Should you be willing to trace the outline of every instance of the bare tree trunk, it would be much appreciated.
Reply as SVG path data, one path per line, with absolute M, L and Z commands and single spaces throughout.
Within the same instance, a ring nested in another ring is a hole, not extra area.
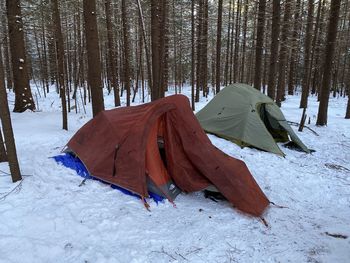
M 314 4 L 314 0 L 308 0 L 308 10 L 307 23 L 305 35 L 305 43 L 304 50 L 305 48 L 304 61 L 304 67 L 302 85 L 302 95 L 300 103 L 300 108 L 307 108 L 308 103 L 309 87 L 309 79 L 310 65 L 311 47 L 312 33 L 311 33 L 313 29 L 313 20 Z
M 115 107 L 120 106 L 119 88 L 119 84 L 116 77 L 116 69 L 114 45 L 114 41 L 112 29 L 111 16 L 110 4 L 110 0 L 105 0 L 105 10 L 106 18 L 107 36 L 108 42 L 109 70 L 110 80 L 114 93 L 114 101 Z
M 42 11 L 41 12 L 41 26 L 42 34 L 41 43 L 43 50 L 43 71 L 44 85 L 46 89 L 46 92 L 49 93 L 49 89 L 48 70 L 48 62 L 47 53 L 46 34 L 45 23 L 44 19 L 44 15 Z
M 68 130 L 67 112 L 66 97 L 65 77 L 64 64 L 65 63 L 64 50 L 63 37 L 61 29 L 61 22 L 58 4 L 57 0 L 52 0 L 52 9 L 55 27 L 56 54 L 57 58 L 58 79 L 62 108 L 62 127 L 64 130 Z
M 1 129 L 0 130 L 0 163 L 3 162 L 7 162 L 8 160 L 6 151 L 4 142 Z
M 245 78 L 245 74 L 246 54 L 246 40 L 247 32 L 248 14 L 248 0 L 245 0 L 244 5 L 244 12 L 243 31 L 243 35 L 242 52 L 241 69 L 241 73 L 240 82 L 243 83 Z
M 27 60 L 25 48 L 23 27 L 21 9 L 20 4 L 20 0 L 6 0 L 7 14 L 9 34 L 10 46 L 12 62 L 13 78 L 14 78 L 15 102 L 14 112 L 23 112 L 28 109 L 35 110 L 35 104 L 32 97 L 31 89 L 29 83 L 29 79 L 27 65 Z
M 2 55 L 1 44 L 0 42 L 0 89 L 5 89 L 5 96 L 6 94 L 5 82 L 4 75 L 5 77 L 4 71 Z M 8 161 L 7 155 L 3 138 L 1 130 L 1 126 L 0 129 L 0 163 Z M 0 96 L 3 92 L 0 91 Z M 2 106 L 0 106 L 1 111 L 2 110 Z M 7 95 L 6 97 L 7 100 Z M 1 100 L 0 102 L 1 104 Z
M 314 58 L 315 57 L 317 41 L 319 37 L 320 19 L 321 12 L 322 0 L 320 0 L 318 4 L 317 11 L 316 21 L 313 39 L 312 38 L 311 53 L 310 65 L 309 78 L 309 87 L 311 84 L 312 89 L 311 90 L 311 94 L 315 94 L 316 92 L 315 86 L 313 84 L 312 78 Z M 319 65 L 315 65 L 315 69 L 317 66 Z
M 150 59 L 149 48 L 146 36 L 144 20 L 143 16 L 142 9 L 140 2 L 140 0 L 137 0 L 139 14 L 141 21 L 141 23 L 142 27 L 141 27 L 144 43 L 145 50 L 146 56 L 147 69 L 148 79 L 148 84 L 149 88 L 151 91 L 153 90 L 152 85 L 152 71 L 151 73 L 152 68 Z
M 335 42 L 337 35 L 337 28 L 339 17 L 339 13 L 341 2 L 341 0 L 332 0 L 328 25 L 327 39 L 326 42 L 325 57 L 324 61 L 322 87 L 320 97 L 320 101 L 316 125 L 322 126 L 327 125 L 327 117 L 328 107 L 329 95 L 331 80 L 332 65 L 335 48 Z
M 240 22 L 241 8 L 241 4 L 240 0 L 237 0 L 236 22 L 235 29 L 235 37 L 234 54 L 233 73 L 233 82 L 236 83 L 238 79 L 238 75 L 239 59 L 239 49 L 240 31 Z
M 282 32 L 281 41 L 282 41 L 281 45 L 279 63 L 279 68 L 278 81 L 277 92 L 276 101 L 279 106 L 281 106 L 281 100 L 282 102 L 285 98 L 285 84 L 287 65 L 288 48 L 289 36 L 289 22 L 293 0 L 286 0 L 285 3 L 284 19 L 283 20 Z
M 254 88 L 258 90 L 262 89 L 261 88 L 261 76 L 262 60 L 262 56 L 264 37 L 265 14 L 266 4 L 266 0 L 259 0 L 259 9 L 258 13 L 257 32 L 256 47 L 255 58 L 255 67 Z
M 97 27 L 96 14 L 96 5 L 95 0 L 83 0 L 83 6 L 85 26 L 86 44 L 88 63 L 88 84 L 91 90 L 91 94 L 93 114 L 94 117 L 100 112 L 104 110 L 103 88 L 101 78 L 101 67 L 99 51 L 99 43 Z
M 202 82 L 203 96 L 207 98 L 208 92 L 208 0 L 204 0 L 203 28 L 202 33 L 202 49 L 201 60 L 202 64 L 201 69 L 201 76 Z
M 194 1 L 191 1 L 191 103 L 192 109 L 194 112 L 195 108 L 195 29 L 194 10 Z
M 230 0 L 229 3 L 229 9 L 228 26 L 227 35 L 226 52 L 225 66 L 224 71 L 224 85 L 226 86 L 228 83 L 228 75 L 229 65 L 230 47 L 230 42 L 231 24 L 231 12 L 232 0 Z
M 278 60 L 279 39 L 280 23 L 280 0 L 273 0 L 273 12 L 272 23 L 271 34 L 270 63 L 270 68 L 268 80 L 268 96 L 272 99 L 274 100 L 275 98 L 276 89 L 275 85 L 276 81 L 276 72 Z
M 204 0 L 200 0 L 198 1 L 199 3 L 197 13 L 197 51 L 196 58 L 197 56 L 196 71 L 196 92 L 195 101 L 199 103 L 199 95 L 203 80 L 201 79 L 202 69 L 202 61 L 201 63 L 202 56 L 201 56 L 203 52 L 202 51 L 203 46 L 202 43 L 203 20 L 204 6 Z
M 129 25 L 127 17 L 126 3 L 125 0 L 122 0 L 122 14 L 123 34 L 124 55 L 124 79 L 125 87 L 127 94 L 127 106 L 130 106 L 130 97 L 131 93 L 130 80 L 130 56 L 129 45 L 130 47 L 129 40 Z
M 12 89 L 13 87 L 12 64 L 11 66 L 10 59 L 10 57 L 8 35 L 7 25 L 6 20 L 6 16 L 3 16 L 2 20 L 3 38 L 4 58 L 5 69 L 6 73 L 6 85 L 8 89 Z
M 300 1 L 302 0 L 297 0 L 296 3 L 294 15 L 293 34 L 291 44 L 291 53 L 289 70 L 288 85 L 288 95 L 293 95 L 294 93 L 295 78 L 296 66 L 296 54 L 298 50 L 297 50 L 299 30 L 299 26 L 298 25 L 300 21 L 299 22 L 300 6 Z
M 12 126 L 9 109 L 8 105 L 6 89 L 4 81 L 2 56 L 1 47 L 0 45 L 0 116 L 6 147 L 7 155 L 3 156 L 4 153 L 2 151 L 5 149 L 1 149 L 0 156 L 1 159 L 4 160 L 8 159 L 9 163 L 10 171 L 12 178 L 13 183 L 22 179 L 18 161 L 15 143 Z M 2 135 L 0 131 L 0 136 L 1 138 L 0 143 L 2 143 Z M 3 148 L 3 143 L 1 147 Z
M 153 75 L 151 98 L 152 101 L 162 97 L 164 97 L 164 86 L 165 80 L 167 76 L 167 45 L 166 36 L 167 4 L 167 0 L 158 1 L 152 0 L 151 3 L 151 15 L 152 55 L 152 77 Z
M 221 41 L 222 21 L 222 10 L 223 0 L 219 0 L 218 5 L 218 10 L 217 29 L 217 34 L 216 53 L 216 82 L 215 80 L 216 86 L 216 92 L 217 94 L 220 90 L 220 83 L 221 69 L 220 71 L 221 65 Z

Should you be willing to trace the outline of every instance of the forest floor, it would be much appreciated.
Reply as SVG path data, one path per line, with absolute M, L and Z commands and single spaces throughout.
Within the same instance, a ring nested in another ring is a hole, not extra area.
M 0 262 L 186 262 L 349 262 L 350 258 L 350 120 L 344 120 L 346 102 L 345 98 L 331 98 L 329 105 L 328 127 L 315 127 L 318 105 L 315 97 L 310 97 L 307 113 L 311 118 L 310 126 L 319 136 L 307 129 L 297 133 L 304 143 L 316 152 L 308 154 L 281 147 L 286 154 L 285 158 L 269 153 L 250 148 L 243 149 L 225 140 L 210 135 L 213 144 L 228 154 L 245 162 L 260 186 L 271 201 L 286 208 L 269 207 L 264 216 L 270 227 L 265 226 L 260 220 L 243 215 L 226 202 L 215 202 L 204 198 L 203 193 L 181 194 L 175 201 L 177 208 L 167 201 L 157 204 L 150 199 L 150 212 L 145 209 L 140 201 L 97 181 L 89 180 L 81 187 L 82 179 L 74 171 L 56 163 L 51 157 L 57 155 L 77 130 L 91 118 L 91 106 L 87 105 L 87 112 L 69 113 L 69 132 L 61 129 L 60 100 L 55 92 L 50 92 L 46 98 L 39 98 L 39 108 L 38 112 L 12 113 L 12 118 L 20 165 L 24 178 L 21 182 L 12 184 L 7 163 L 0 164 Z M 287 96 L 282 108 L 288 121 L 300 122 L 301 111 L 298 107 L 300 96 Z M 105 95 L 106 108 L 113 108 L 113 95 Z M 203 107 L 210 99 L 202 98 L 196 109 Z M 10 107 L 13 108 L 14 96 L 11 92 L 9 96 Z M 138 94 L 135 100 L 141 100 Z

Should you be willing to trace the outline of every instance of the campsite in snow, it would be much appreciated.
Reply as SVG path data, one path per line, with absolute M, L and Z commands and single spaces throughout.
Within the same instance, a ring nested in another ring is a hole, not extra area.
M 0 0 L 0 263 L 80 262 L 84 263 L 175 262 L 269 262 L 350 263 L 350 0 L 315 1 L 311 0 L 272 1 L 224 0 L 136 0 L 132 1 L 120 0 Z

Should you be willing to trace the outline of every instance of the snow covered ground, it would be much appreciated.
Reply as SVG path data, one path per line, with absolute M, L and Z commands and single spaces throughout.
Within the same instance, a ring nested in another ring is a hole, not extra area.
M 158 205 L 150 200 L 151 212 L 145 209 L 139 200 L 121 193 L 100 182 L 89 180 L 81 187 L 82 178 L 76 175 L 74 171 L 57 164 L 50 157 L 58 154 L 73 134 L 91 118 L 91 106 L 87 105 L 87 112 L 69 113 L 69 132 L 61 129 L 60 101 L 55 92 L 51 92 L 46 99 L 39 98 L 39 111 L 12 115 L 14 129 L 21 170 L 25 176 L 22 182 L 12 184 L 6 163 L 0 164 L 0 262 L 350 262 L 350 236 L 346 239 L 333 237 L 327 234 L 350 235 L 350 120 L 344 120 L 346 100 L 342 98 L 330 98 L 328 127 L 315 127 L 318 104 L 315 97 L 310 97 L 308 115 L 312 118 L 309 126 L 321 136 L 315 135 L 307 129 L 298 134 L 305 144 L 316 151 L 311 155 L 283 148 L 286 158 L 249 148 L 241 149 L 232 143 L 210 135 L 212 143 L 228 154 L 245 161 L 257 181 L 270 200 L 287 208 L 270 207 L 264 216 L 270 227 L 265 226 L 260 220 L 243 215 L 224 202 L 216 203 L 203 197 L 203 193 L 182 194 L 175 201 L 177 209 L 166 201 Z M 298 122 L 302 112 L 298 107 L 300 96 L 288 96 L 282 109 L 288 120 Z M 105 96 L 106 109 L 113 106 L 113 95 Z M 197 103 L 197 109 L 203 107 L 210 98 Z M 13 93 L 8 96 L 12 108 L 14 98 Z M 6 196 L 13 189 L 12 193 Z

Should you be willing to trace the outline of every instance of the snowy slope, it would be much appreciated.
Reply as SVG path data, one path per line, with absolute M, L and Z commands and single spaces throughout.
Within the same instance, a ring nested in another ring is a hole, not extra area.
M 311 118 L 310 126 L 321 136 L 315 135 L 307 129 L 298 134 L 305 144 L 317 152 L 310 155 L 283 148 L 286 158 L 249 148 L 241 149 L 236 145 L 214 136 L 209 136 L 214 144 L 228 154 L 245 161 L 257 181 L 270 200 L 287 208 L 270 207 L 264 216 L 269 225 L 268 229 L 260 220 L 244 216 L 225 202 L 216 203 L 204 198 L 202 193 L 180 195 L 175 201 L 176 209 L 167 201 L 158 205 L 150 201 L 151 213 L 145 209 L 139 200 L 121 193 L 101 183 L 90 180 L 80 187 L 82 179 L 71 170 L 57 164 L 48 157 L 57 155 L 74 133 L 91 118 L 91 106 L 87 105 L 87 112 L 69 113 L 69 131 L 61 131 L 60 101 L 55 93 L 51 92 L 46 99 L 39 98 L 39 112 L 28 112 L 12 115 L 19 158 L 24 180 L 13 185 L 9 176 L 4 174 L 8 169 L 7 164 L 0 163 L 0 262 L 350 262 L 350 236 L 346 239 L 331 237 L 325 233 L 350 235 L 350 120 L 344 120 L 346 101 L 342 98 L 330 98 L 328 127 L 316 127 L 317 104 L 315 96 L 310 98 L 308 113 Z M 300 118 L 299 96 L 288 96 L 282 109 L 288 120 L 298 122 Z M 113 106 L 113 95 L 105 96 L 106 109 Z M 210 98 L 197 104 L 197 109 L 203 107 Z M 9 93 L 9 101 L 13 106 L 14 95 Z M 4 196 L 14 188 L 10 195 Z

